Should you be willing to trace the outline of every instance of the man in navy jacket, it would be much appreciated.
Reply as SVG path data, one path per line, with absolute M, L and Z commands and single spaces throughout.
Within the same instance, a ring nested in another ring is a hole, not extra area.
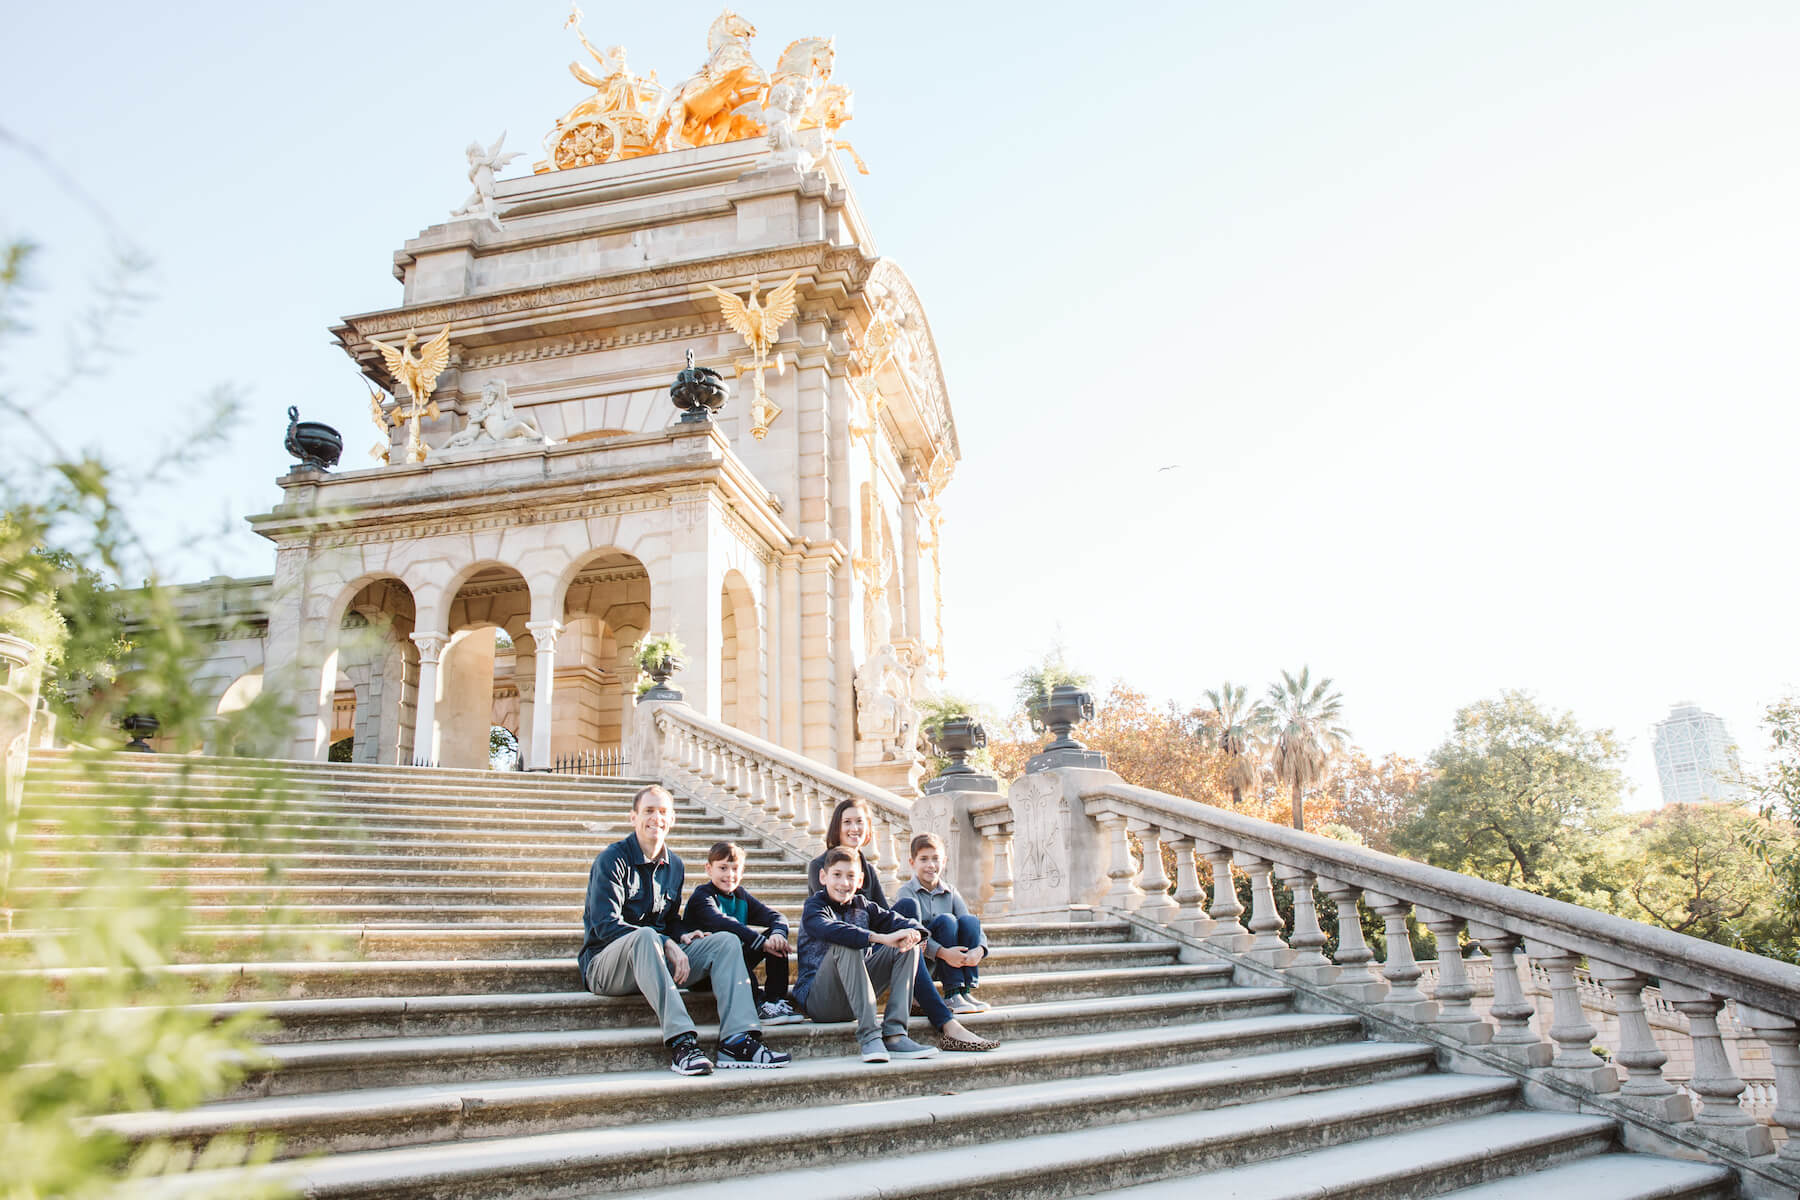
M 699 1049 L 697 1032 L 678 990 L 695 971 L 710 979 L 721 1019 L 718 1064 L 721 1068 L 767 1068 L 787 1066 L 790 1057 L 765 1047 L 738 941 L 731 934 L 688 931 L 679 919 L 684 866 L 664 842 L 675 818 L 671 794 L 653 784 L 635 794 L 631 816 L 634 833 L 607 847 L 596 859 L 590 871 L 584 913 L 585 938 L 578 959 L 584 983 L 592 993 L 616 996 L 642 993 L 656 1013 L 676 1074 L 709 1075 L 714 1066 Z

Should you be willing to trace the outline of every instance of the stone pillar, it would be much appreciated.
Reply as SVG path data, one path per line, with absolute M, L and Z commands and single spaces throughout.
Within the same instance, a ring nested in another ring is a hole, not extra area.
M 802 630 L 799 569 L 801 558 L 799 553 L 791 551 L 782 555 L 779 561 L 779 582 L 782 652 L 779 658 L 771 660 L 770 670 L 781 675 L 781 704 L 771 715 L 772 740 L 795 753 L 802 752 L 803 704 L 801 690 Z
M 1254 940 L 1239 920 L 1244 910 L 1237 897 L 1232 871 L 1231 851 L 1220 844 L 1196 841 L 1196 852 L 1208 861 L 1212 877 L 1212 900 L 1207 912 L 1214 924 L 1207 941 L 1229 952 L 1242 952 Z
M 1412 905 L 1404 899 L 1365 891 L 1365 899 L 1371 909 L 1383 918 L 1387 952 L 1381 973 L 1390 986 L 1387 994 L 1378 1002 L 1383 1011 L 1400 1019 L 1424 1022 L 1436 1016 L 1436 1006 L 1416 985 L 1422 975 L 1412 950 L 1406 919 Z
M 1415 910 L 1420 923 L 1430 929 L 1436 938 L 1438 970 L 1436 996 L 1438 1012 L 1434 1020 L 1435 1027 L 1467 1044 L 1484 1045 L 1491 1041 L 1493 1031 L 1474 1010 L 1471 1001 L 1474 990 L 1467 977 L 1459 937 L 1464 921 L 1455 915 L 1421 907 Z
M 533 760 L 532 752 L 535 709 L 536 665 L 535 640 L 526 634 L 515 643 L 514 681 L 519 693 L 519 710 L 517 736 L 517 749 L 520 765 L 529 767 Z
M 1250 879 L 1252 887 L 1252 916 L 1249 927 L 1254 939 L 1244 954 L 1272 968 L 1284 968 L 1292 962 L 1292 954 L 1281 935 L 1284 928 L 1273 894 L 1272 865 L 1268 860 L 1239 851 L 1233 856 L 1236 866 Z
M 1014 911 L 1066 914 L 1071 905 L 1091 906 L 1101 902 L 1110 884 L 1108 842 L 1098 822 L 1086 812 L 1081 790 L 1121 782 L 1115 772 L 1083 768 L 1056 768 L 1020 777 L 1011 784 L 1007 798 L 1014 826 Z
M 1504 930 L 1471 922 L 1470 933 L 1490 957 L 1494 996 L 1488 1015 L 1497 1025 L 1489 1048 L 1524 1067 L 1537 1068 L 1547 1066 L 1551 1060 L 1551 1049 L 1530 1026 L 1536 1008 L 1526 996 L 1520 981 L 1516 953 L 1522 944 L 1522 938 Z
M 670 495 L 671 525 L 668 581 L 661 587 L 652 586 L 655 611 L 661 613 L 666 602 L 667 619 L 656 632 L 677 632 L 685 646 L 684 667 L 677 681 L 693 709 L 716 720 L 722 719 L 722 698 L 718 674 L 723 615 L 723 573 L 713 556 L 719 519 L 709 487 L 692 487 L 675 492 Z
M 1739 1106 L 1739 1099 L 1746 1086 L 1731 1067 L 1716 1019 L 1724 1004 L 1724 998 L 1700 990 L 1664 980 L 1662 984 L 1663 997 L 1688 1018 L 1694 1061 L 1690 1088 L 1701 1097 L 1701 1105 L 1694 1122 L 1705 1136 L 1749 1157 L 1773 1153 L 1773 1135 Z
M 1173 898 L 1177 906 L 1177 916 L 1170 922 L 1175 929 L 1203 939 L 1214 931 L 1214 922 L 1205 910 L 1205 893 L 1198 879 L 1194 839 L 1166 830 L 1164 840 L 1174 853 L 1177 870 L 1176 892 Z
M 1738 1004 L 1739 1019 L 1769 1045 L 1776 1086 L 1776 1105 L 1770 1119 L 1784 1128 L 1788 1135 L 1780 1150 L 1780 1161 L 1792 1169 L 1800 1169 L 1800 1027 L 1793 1018 Z
M 1321 891 L 1334 903 L 1338 920 L 1338 948 L 1335 958 L 1337 976 L 1333 983 L 1333 989 L 1359 1002 L 1370 1003 L 1379 1002 L 1389 989 L 1373 965 L 1374 955 L 1363 935 L 1358 902 L 1362 894 L 1361 888 L 1321 877 L 1319 881 Z
M 438 762 L 438 733 L 436 719 L 436 707 L 440 656 L 449 639 L 447 634 L 432 632 L 414 632 L 411 637 L 419 652 L 419 678 L 414 753 L 415 760 L 430 763 Z
M 1316 984 L 1328 984 L 1336 978 L 1338 971 L 1323 954 L 1322 949 L 1329 940 L 1318 923 L 1314 894 L 1315 878 L 1304 869 L 1277 864 L 1275 874 L 1289 890 L 1292 897 L 1294 914 L 1293 930 L 1289 941 L 1293 955 L 1286 969 L 1288 976 Z
M 543 770 L 552 767 L 552 741 L 556 640 L 562 628 L 562 622 L 552 619 L 527 622 L 535 644 L 535 669 L 530 756 L 526 764 L 528 769 Z
M 1597 1093 L 1614 1092 L 1619 1087 L 1616 1073 L 1591 1050 L 1597 1031 L 1585 1018 L 1574 974 L 1578 961 L 1576 955 L 1533 939 L 1527 943 L 1529 956 L 1549 974 L 1554 1019 L 1547 1033 L 1556 1048 L 1549 1068 L 1560 1078 Z
M 927 640 L 923 629 L 920 587 L 919 518 L 918 503 L 922 495 L 922 485 L 915 479 L 910 479 L 902 491 L 900 544 L 898 549 L 901 559 L 904 600 L 902 617 L 904 636 L 925 644 Z
M 1628 1072 L 1619 1089 L 1621 1099 L 1664 1120 L 1678 1122 L 1692 1120 L 1692 1108 L 1689 1100 L 1664 1078 L 1661 1069 L 1668 1059 L 1656 1043 L 1642 997 L 1642 991 L 1650 982 L 1646 976 L 1631 970 L 1589 958 L 1589 971 L 1615 998 L 1619 1022 L 1620 1045 L 1614 1056 L 1614 1062 Z
M 799 696 L 802 705 L 801 754 L 824 763 L 834 763 L 836 752 L 835 727 L 839 720 L 853 721 L 853 697 L 849 694 L 838 696 L 835 691 L 833 618 L 832 613 L 833 559 L 824 555 L 810 555 L 800 565 L 801 619 L 800 666 L 801 676 Z

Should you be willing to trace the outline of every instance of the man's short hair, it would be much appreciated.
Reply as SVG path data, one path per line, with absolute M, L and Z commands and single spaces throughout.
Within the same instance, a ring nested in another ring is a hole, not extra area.
M 707 861 L 709 863 L 732 859 L 742 862 L 745 858 L 745 853 L 742 847 L 731 841 L 721 841 L 715 843 L 708 852 Z
M 945 847 L 941 838 L 933 833 L 921 833 L 914 836 L 911 840 L 909 848 L 909 860 L 918 856 L 922 850 L 929 847 L 935 848 L 938 852 L 941 859 L 945 853 Z
M 653 797 L 673 805 L 673 796 L 667 789 L 657 784 L 652 784 L 644 787 L 634 794 L 632 805 L 632 810 L 634 814 L 639 810 L 646 797 Z
M 827 851 L 821 873 L 839 863 L 850 863 L 856 868 L 859 875 L 861 870 L 861 858 L 858 852 L 847 847 L 837 846 Z

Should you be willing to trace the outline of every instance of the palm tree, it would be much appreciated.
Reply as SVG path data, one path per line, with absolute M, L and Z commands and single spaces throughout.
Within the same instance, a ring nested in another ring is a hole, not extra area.
M 1246 687 L 1225 682 L 1219 690 L 1208 690 L 1203 693 L 1210 708 L 1211 721 L 1202 727 L 1202 737 L 1207 745 L 1222 752 L 1227 758 L 1226 781 L 1231 790 L 1233 806 L 1241 808 L 1244 790 L 1256 784 L 1261 750 L 1269 732 L 1274 712 L 1264 701 L 1249 702 Z
M 1292 788 L 1293 828 L 1303 829 L 1303 792 L 1321 779 L 1332 756 L 1341 750 L 1350 737 L 1347 730 L 1335 724 L 1342 711 L 1342 695 L 1334 689 L 1330 677 L 1312 683 L 1308 666 L 1296 678 L 1283 670 L 1280 683 L 1269 686 L 1268 703 L 1273 706 L 1275 730 L 1273 764 L 1277 777 Z

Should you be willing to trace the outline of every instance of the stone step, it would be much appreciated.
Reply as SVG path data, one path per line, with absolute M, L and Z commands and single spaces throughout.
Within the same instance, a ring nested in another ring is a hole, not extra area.
M 139 859 L 172 856 L 191 861 L 194 856 L 231 855 L 250 850 L 279 858 L 300 855 L 313 862 L 326 855 L 443 856 L 485 862 L 493 858 L 539 858 L 589 865 L 599 852 L 624 833 L 605 830 L 557 839 L 525 841 L 487 840 L 470 834 L 439 837 L 414 836 L 412 831 L 339 830 L 325 830 L 320 837 L 274 837 L 258 840 L 253 848 L 219 835 L 133 837 L 128 839 Z M 80 856 L 114 849 L 118 845 L 90 837 L 67 838 L 38 834 L 31 837 L 33 860 L 44 861 L 59 853 Z M 698 840 L 673 837 L 670 846 L 687 863 L 702 863 L 714 839 Z M 754 840 L 753 833 L 729 840 Z
M 1578 1197 L 1582 1200 L 1730 1200 L 1739 1194 L 1738 1179 L 1732 1171 L 1720 1165 L 1663 1158 L 1645 1154 L 1614 1153 L 1589 1157 L 1525 1175 L 1480 1184 L 1446 1194 L 1445 1200 L 1543 1200 L 1560 1197 Z
M 555 833 L 592 828 L 595 824 L 630 831 L 630 807 L 593 805 L 553 812 L 496 807 L 491 811 L 470 812 L 438 805 L 381 803 L 337 803 L 308 800 L 258 805 L 203 803 L 183 806 L 102 804 L 80 805 L 32 803 L 23 811 L 26 824 L 45 829 L 173 828 L 185 830 L 213 825 L 231 827 L 254 822 L 258 828 L 323 827 L 338 825 L 409 827 Z M 722 819 L 697 812 L 678 816 L 672 828 L 693 830 L 736 828 Z
M 448 840 L 479 844 L 510 840 L 526 843 L 559 843 L 573 838 L 591 839 L 603 845 L 631 833 L 628 821 L 597 818 L 541 824 L 478 820 L 451 823 L 434 819 L 411 821 L 402 816 L 362 817 L 272 813 L 228 823 L 198 815 L 191 819 L 175 816 L 137 821 L 128 817 L 98 821 L 88 825 L 71 824 L 59 818 L 25 814 L 20 823 L 26 832 L 37 837 L 85 837 L 130 836 L 133 840 L 175 837 L 197 843 L 230 836 L 241 838 L 250 830 L 261 841 L 317 843 L 337 840 L 383 838 L 426 842 Z M 669 841 L 709 845 L 738 827 L 720 824 L 685 830 L 678 824 Z
M 231 799 L 311 799 L 374 798 L 393 800 L 418 799 L 431 802 L 465 801 L 471 804 L 489 804 L 507 801 L 552 808 L 597 802 L 626 808 L 641 785 L 600 779 L 556 787 L 517 786 L 518 775 L 495 773 L 485 780 L 458 783 L 412 780 L 369 781 L 315 780 L 268 776 L 165 775 L 135 779 L 99 774 L 74 772 L 58 775 L 33 771 L 26 776 L 26 794 L 33 797 L 53 797 L 70 804 L 104 802 L 113 795 L 130 797 L 178 795 L 187 800 Z
M 1297 1144 L 1330 1145 L 1431 1124 L 1472 1119 L 1508 1107 L 1517 1088 L 1509 1079 L 1423 1075 L 1212 1109 L 1203 1122 L 1191 1116 L 1202 1095 L 1192 1080 L 1218 1071 L 1211 1063 L 1140 1072 L 853 1104 L 832 1103 L 697 1122 L 683 1120 L 332 1155 L 290 1168 L 264 1168 L 257 1174 L 286 1178 L 315 1200 L 357 1197 L 536 1197 L 615 1194 L 664 1197 L 675 1188 L 693 1188 L 685 1195 L 740 1199 L 746 1196 L 1063 1196 L 1293 1152 Z M 1564 1116 L 1571 1142 L 1611 1140 L 1610 1122 Z M 184 1189 L 244 1178 L 236 1173 L 184 1178 Z M 752 1176 L 756 1164 L 785 1167 L 784 1171 Z M 147 1195 L 177 1195 L 174 1185 Z
M 177 962 L 250 962 L 280 951 L 282 946 L 303 940 L 309 947 L 308 959 L 339 962 L 351 959 L 564 959 L 572 963 L 583 939 L 580 928 L 568 925 L 554 928 L 423 925 L 393 925 L 243 926 L 195 927 L 187 931 L 177 953 Z M 1174 961 L 1177 946 L 1171 942 L 1070 943 L 1058 946 L 995 946 L 983 966 L 984 975 L 1060 964 L 1071 967 L 1159 965 Z M 0 933 L 0 961 L 16 957 L 15 946 L 30 939 L 29 931 Z
M 326 780 L 339 781 L 428 780 L 454 784 L 502 777 L 517 781 L 519 787 L 565 787 L 576 781 L 644 786 L 657 780 L 636 776 L 561 775 L 545 772 L 496 772 L 487 768 L 424 767 L 211 756 L 120 753 L 109 755 L 80 752 L 33 750 L 28 761 L 28 772 L 95 774 L 126 779 L 141 779 L 168 776 L 184 777 L 207 774 L 229 778 L 255 772 L 310 781 Z
M 49 872 L 138 871 L 192 878 L 196 872 L 236 872 L 251 880 L 270 878 L 274 872 L 296 877 L 299 871 L 337 872 L 354 881 L 390 872 L 428 874 L 437 877 L 471 873 L 481 878 L 550 872 L 578 879 L 583 889 L 597 849 L 570 848 L 509 857 L 485 855 L 476 860 L 461 856 L 408 853 L 398 863 L 395 855 L 360 847 L 362 852 L 337 853 L 177 852 L 166 854 L 117 850 L 74 852 L 61 847 L 35 851 L 18 878 L 47 880 Z M 785 852 L 762 846 L 752 834 L 732 838 L 745 848 L 752 889 L 760 873 L 802 870 Z M 703 874 L 706 845 L 696 850 L 692 861 L 679 844 L 673 847 L 687 865 Z
M 539 959 L 214 962 L 175 964 L 158 969 L 160 974 L 190 981 L 196 995 L 224 997 L 230 1003 L 262 1000 L 327 1001 L 362 998 L 401 1001 L 413 997 L 530 993 L 584 996 L 574 958 Z M 981 988 L 984 997 L 1030 998 L 1029 990 L 1013 993 L 1008 982 L 1014 975 L 1029 982 L 1053 973 L 1058 994 L 1068 999 L 1146 993 L 1193 986 L 1220 970 L 1216 964 L 1168 964 L 1067 969 L 1060 965 L 1045 973 L 1024 969 L 1014 973 L 985 972 Z M 88 967 L 33 972 L 55 989 L 58 979 L 95 970 Z
M 330 1041 L 272 1045 L 266 1048 L 276 1066 L 245 1078 L 237 1097 L 294 1095 L 369 1086 L 394 1086 L 540 1077 L 549 1074 L 655 1070 L 667 1067 L 668 1053 L 659 1029 L 649 1023 L 624 1028 Z M 1132 1029 L 1142 1032 L 1173 1024 L 1276 1015 L 1290 1011 L 1292 995 L 1288 989 L 1223 987 L 1134 997 L 1127 1005 L 1114 998 L 1010 1005 L 960 1018 L 971 1030 L 999 1041 Z M 855 1047 L 854 1023 L 806 1023 L 770 1027 L 763 1034 L 769 1045 L 800 1058 L 841 1057 Z M 703 1040 L 716 1040 L 716 1026 L 700 1026 Z M 914 1018 L 915 1032 L 926 1037 L 930 1030 L 922 1018 Z M 651 1017 L 646 1004 L 639 1009 L 644 1019 Z
M 181 892 L 188 902 L 188 910 L 198 916 L 213 908 L 262 909 L 277 903 L 290 913 L 310 910 L 395 909 L 418 914 L 417 919 L 429 922 L 431 913 L 441 906 L 445 911 L 476 906 L 542 910 L 566 917 L 572 909 L 575 921 L 581 918 L 587 880 L 583 877 L 553 886 L 525 886 L 500 877 L 486 885 L 443 886 L 383 884 L 379 879 L 332 887 L 309 886 L 282 878 L 257 885 L 150 885 L 151 892 Z M 791 909 L 795 920 L 809 892 L 799 867 L 786 867 L 783 878 L 771 879 L 753 890 L 763 902 L 779 909 Z M 23 885 L 10 890 L 20 900 L 73 901 L 85 894 L 81 887 Z
M 271 1045 L 308 1041 L 615 1028 L 644 1024 L 645 1010 L 639 998 L 595 996 L 584 991 L 556 990 L 435 995 L 351 996 L 321 999 L 223 1002 L 189 1006 L 190 1011 L 222 1020 L 254 1011 L 280 1024 L 278 1029 L 261 1039 Z M 1108 997 L 1128 1005 L 1132 996 L 1181 989 L 1197 990 L 1231 986 L 1231 969 L 1223 963 L 1104 971 L 1059 971 L 1000 974 L 984 979 L 979 991 L 982 999 L 996 1006 Z M 717 1021 L 716 1008 L 711 990 L 683 991 L 690 1015 L 697 1021 Z M 565 990 L 572 984 L 573 971 L 553 980 Z
M 1728 1197 L 1736 1195 L 1736 1178 L 1723 1167 L 1638 1155 L 1605 1153 L 1614 1132 L 1607 1118 L 1536 1112 L 1508 1112 L 1441 1127 L 1410 1131 L 1288 1156 L 1283 1159 L 1100 1193 L 1109 1200 L 1189 1200 L 1196 1196 L 1227 1196 L 1237 1200 L 1305 1200 L 1326 1195 L 1354 1200 L 1380 1200 L 1400 1196 L 1439 1196 L 1486 1200 L 1637 1200 Z
M 558 1076 L 460 1085 L 381 1088 L 210 1104 L 184 1113 L 138 1113 L 109 1118 L 101 1124 L 134 1140 L 163 1136 L 194 1144 L 226 1132 L 278 1135 L 284 1157 L 677 1120 L 699 1121 L 806 1104 L 826 1095 L 855 1103 L 1207 1063 L 1214 1068 L 1183 1074 L 1190 1102 L 1204 1108 L 1421 1074 L 1430 1069 L 1432 1052 L 1427 1046 L 1359 1041 L 1355 1022 L 1292 1015 L 1169 1026 L 1151 1040 L 1132 1030 L 1017 1041 L 981 1055 L 943 1055 L 876 1072 L 853 1055 L 802 1060 L 778 1072 L 720 1072 L 699 1085 L 663 1070 Z

